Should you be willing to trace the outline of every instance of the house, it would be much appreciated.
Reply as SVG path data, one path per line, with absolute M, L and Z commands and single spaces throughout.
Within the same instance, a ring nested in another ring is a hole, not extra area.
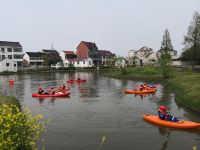
M 44 53 L 38 52 L 26 52 L 23 58 L 24 60 L 24 62 L 28 63 L 25 65 L 30 66 L 42 66 L 43 64 L 43 60 L 44 62 L 43 57 Z
M 23 50 L 21 44 L 18 42 L 4 41 L 0 41 L 0 60 L 2 60 L 6 58 L 8 58 L 14 61 L 15 62 L 17 62 L 17 67 L 22 67 L 23 59 Z
M 93 61 L 91 58 L 75 58 L 71 60 L 72 65 L 77 68 L 78 68 L 81 67 L 79 68 L 89 67 L 93 67 L 94 66 Z
M 98 53 L 101 60 L 101 65 L 104 66 L 110 66 L 112 64 L 112 60 L 115 56 L 116 55 L 110 52 L 111 51 L 103 50 L 98 50 Z
M 119 58 L 116 59 L 115 63 L 115 67 L 120 68 L 122 68 L 127 67 L 128 61 L 124 58 L 119 57 Z
M 149 48 L 145 46 L 146 47 L 143 47 L 136 51 L 131 50 L 128 54 L 129 54 L 129 58 L 133 56 L 133 57 L 137 57 L 140 61 L 140 65 L 147 64 L 151 64 L 155 63 L 157 59 L 156 54 L 153 50 L 152 48 Z
M 93 63 L 95 66 L 99 66 L 100 64 L 101 59 L 100 58 L 98 54 L 98 48 L 95 43 L 83 41 L 81 41 L 78 46 L 77 48 L 76 55 L 77 53 L 77 58 L 82 58 L 86 59 L 91 58 L 93 62 Z
M 178 59 L 177 52 L 176 50 L 169 50 L 168 52 L 171 56 L 172 60 L 177 60 Z M 164 49 L 159 49 L 161 50 L 158 50 L 156 55 L 158 56 L 156 57 L 160 57 L 163 52 L 164 54 L 165 50 Z
M 77 58 L 77 57 L 73 51 L 62 51 L 60 54 L 60 56 L 63 62 L 64 67 L 68 67 L 69 63 L 70 65 L 70 60 L 75 59 L 73 58 Z
M 128 53 L 128 58 L 130 58 L 136 56 L 136 50 L 129 50 Z
M 6 59 L 1 59 L 0 62 L 0 72 L 17 72 L 17 62 L 9 58 L 4 58 Z
M 51 66 L 52 64 L 56 64 L 61 61 L 62 61 L 59 54 L 57 50 L 52 50 L 42 49 L 42 51 L 44 54 L 44 65 L 46 65 Z

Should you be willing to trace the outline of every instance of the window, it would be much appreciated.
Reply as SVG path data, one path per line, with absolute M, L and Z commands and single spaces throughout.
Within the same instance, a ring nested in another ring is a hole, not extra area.
M 7 48 L 7 52 L 12 52 L 12 48 Z
M 16 64 L 14 64 L 14 67 L 16 67 Z
M 14 48 L 13 52 L 22 52 L 22 48 Z
M 19 55 L 15 54 L 14 57 L 14 59 L 22 59 L 23 57 L 23 55 Z
M 1 51 L 4 53 L 5 52 L 5 48 L 1 48 Z
M 91 61 L 89 61 L 89 65 L 91 65 Z
M 6 67 L 9 67 L 9 63 L 6 63 Z
M 77 64 L 79 64 L 79 61 L 77 61 Z
M 11 59 L 12 59 L 12 55 L 8 55 L 8 58 Z
M 5 59 L 5 55 L 2 55 L 2 59 Z
M 85 64 L 85 61 L 83 61 L 83 64 Z

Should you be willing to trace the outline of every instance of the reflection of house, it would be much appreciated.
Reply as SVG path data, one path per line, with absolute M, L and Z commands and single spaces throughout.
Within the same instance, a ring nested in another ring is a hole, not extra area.
M 39 52 L 26 52 L 23 58 L 25 62 L 26 62 L 28 66 L 42 66 L 43 62 L 43 53 Z
M 60 54 L 62 60 L 64 65 L 64 67 L 68 67 L 69 63 L 70 65 L 70 60 L 76 58 L 77 57 L 73 51 L 62 51 Z
M 95 66 L 99 66 L 100 62 L 100 58 L 98 54 L 98 48 L 95 43 L 89 42 L 81 41 L 78 46 L 77 48 L 76 55 L 77 53 L 77 58 L 82 58 L 86 59 L 91 58 Z
M 178 59 L 177 52 L 178 51 L 173 50 L 169 50 L 168 52 L 171 56 L 172 60 L 174 60 Z M 162 53 L 165 53 L 165 50 L 161 49 L 157 51 L 157 57 L 160 57 Z
M 11 59 L 16 62 L 17 62 L 17 67 L 21 67 L 22 66 L 23 58 L 23 50 L 21 44 L 18 42 L 1 41 L 0 41 L 0 60 L 7 58 Z
M 71 64 L 72 63 L 74 67 L 78 67 L 82 68 L 87 67 L 93 67 L 93 65 L 94 67 L 93 62 L 91 58 L 75 58 L 71 60 Z
M 111 65 L 112 61 L 111 63 L 113 57 L 115 57 L 115 54 L 111 53 L 110 51 L 104 50 L 99 50 L 99 52 L 98 50 L 101 61 L 101 65 L 106 66 L 107 66 Z
M 7 58 L 6 58 L 0 61 L 0 72 L 6 72 L 4 71 L 13 72 L 17 72 L 17 62 L 11 59 Z

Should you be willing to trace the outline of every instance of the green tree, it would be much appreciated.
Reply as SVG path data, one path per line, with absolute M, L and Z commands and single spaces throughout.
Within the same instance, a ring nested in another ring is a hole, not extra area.
M 193 16 L 193 18 L 189 26 L 187 31 L 187 35 L 184 36 L 184 43 L 183 43 L 185 46 L 183 54 L 182 52 L 182 57 L 185 58 L 189 58 L 192 62 L 192 66 L 194 66 L 194 61 L 196 60 L 200 60 L 199 52 L 200 50 L 200 14 L 196 11 Z
M 165 52 L 166 53 L 170 52 L 168 51 L 173 51 L 173 47 L 171 42 L 170 35 L 168 29 L 166 29 L 164 35 L 163 36 L 163 40 L 161 44 L 160 50 Z
M 160 53 L 160 54 L 158 58 L 158 63 L 160 67 L 163 77 L 164 79 L 165 77 L 165 79 L 170 77 L 170 72 L 171 68 L 170 70 L 171 66 L 170 68 L 171 62 L 171 58 L 170 51 L 173 51 L 173 47 L 171 43 L 170 35 L 168 29 L 166 29 L 164 34 L 163 37 L 163 41 L 161 42 Z
M 171 62 L 171 57 L 169 53 L 162 53 L 160 57 L 158 59 L 158 63 L 160 67 L 162 74 L 163 78 L 164 78 L 166 79 L 170 77 L 171 67 L 170 68 Z

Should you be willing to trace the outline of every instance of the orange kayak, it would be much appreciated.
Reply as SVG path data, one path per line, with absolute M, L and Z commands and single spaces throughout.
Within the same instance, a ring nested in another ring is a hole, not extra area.
M 156 88 L 152 88 L 148 90 L 145 89 L 141 91 L 142 90 L 125 90 L 124 93 L 127 94 L 143 94 L 154 93 L 158 90 Z
M 166 126 L 172 128 L 187 129 L 193 129 L 198 128 L 200 127 L 200 123 L 193 122 L 189 121 L 183 120 L 179 122 L 174 122 L 163 120 L 161 120 L 158 116 L 150 115 L 145 115 L 144 114 L 143 119 L 149 122 L 157 125 Z

